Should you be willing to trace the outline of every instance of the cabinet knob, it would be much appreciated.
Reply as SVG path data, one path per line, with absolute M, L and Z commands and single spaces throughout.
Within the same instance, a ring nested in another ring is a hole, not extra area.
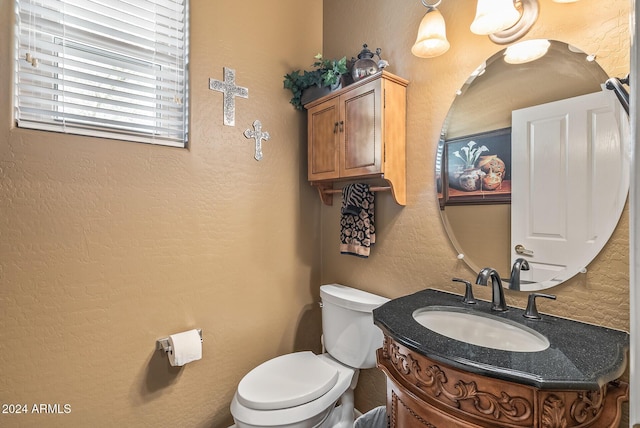
M 338 122 L 335 122 L 334 127 L 333 133 L 335 133 L 333 134 L 337 133 L 338 127 Z
M 341 121 L 339 122 L 340 126 L 340 132 L 343 132 L 344 130 L 344 121 Z

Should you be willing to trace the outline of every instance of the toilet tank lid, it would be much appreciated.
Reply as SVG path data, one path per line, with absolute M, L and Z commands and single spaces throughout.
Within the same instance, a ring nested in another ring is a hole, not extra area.
M 376 308 L 389 301 L 389 299 L 384 297 L 361 290 L 339 284 L 331 284 L 321 285 L 320 290 L 320 294 L 322 302 L 329 302 L 341 307 L 362 312 L 371 312 Z

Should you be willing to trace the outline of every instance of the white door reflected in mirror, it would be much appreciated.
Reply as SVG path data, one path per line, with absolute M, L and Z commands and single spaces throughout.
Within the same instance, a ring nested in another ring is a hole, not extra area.
M 585 266 L 585 259 L 591 260 L 600 252 L 615 228 L 626 200 L 629 175 L 629 133 L 618 130 L 628 128 L 628 119 L 612 91 L 604 91 L 513 111 L 512 116 L 512 136 L 511 263 L 521 256 L 528 261 L 530 269 L 521 273 L 521 290 L 528 291 L 558 284 L 580 272 Z M 517 253 L 517 245 L 523 245 L 530 254 Z

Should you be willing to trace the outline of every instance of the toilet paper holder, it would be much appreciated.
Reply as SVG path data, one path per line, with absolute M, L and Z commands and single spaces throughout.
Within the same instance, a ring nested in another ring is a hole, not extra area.
M 156 348 L 157 350 L 161 350 L 168 354 L 172 352 L 172 348 L 170 344 L 169 343 L 169 337 L 165 337 L 167 338 L 162 338 L 157 340 L 156 343 Z M 197 331 L 200 337 L 201 342 L 203 341 L 202 336 L 202 329 L 197 329 Z

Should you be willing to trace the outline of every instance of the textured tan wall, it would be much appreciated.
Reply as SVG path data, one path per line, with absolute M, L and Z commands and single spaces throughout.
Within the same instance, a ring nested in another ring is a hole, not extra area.
M 139 427 L 227 427 L 231 422 L 228 407 L 239 379 L 262 360 L 297 349 L 319 348 L 319 311 L 317 307 L 319 276 L 319 201 L 306 181 L 306 117 L 287 103 L 290 96 L 282 87 L 283 75 L 295 68 L 307 67 L 321 49 L 322 0 L 281 0 L 191 1 L 191 142 L 188 150 L 13 129 L 11 114 L 11 0 L 1 0 L 0 27 L 0 326 L 0 404 L 69 404 L 72 412 L 66 415 L 0 415 L 1 427 Z M 179 369 L 169 367 L 168 360 L 155 350 L 155 339 L 192 328 L 204 329 L 203 359 Z M 249 99 L 237 99 L 235 128 L 222 125 L 222 94 L 208 90 L 208 78 L 223 79 L 223 66 L 236 69 L 238 84 L 249 88 Z M 241 134 L 258 118 L 272 137 L 264 146 L 264 159 L 258 163 L 253 157 L 253 142 Z
M 503 48 L 493 43 L 486 37 L 473 35 L 468 28 L 475 14 L 475 1 L 443 1 L 440 9 L 446 21 L 451 49 L 441 57 L 430 59 L 415 58 L 410 53 L 419 23 L 426 10 L 418 0 L 389 1 L 385 0 L 324 0 L 324 53 L 326 57 L 356 56 L 364 42 L 374 49 L 380 46 L 384 58 L 390 62 L 390 71 L 408 79 L 407 176 L 407 206 L 403 208 L 393 204 L 388 194 L 377 196 L 376 218 L 377 240 L 369 260 L 339 255 L 339 204 L 322 208 L 322 282 L 340 282 L 390 297 L 395 297 L 426 288 L 434 288 L 463 293 L 458 285 L 453 285 L 450 280 L 455 276 L 474 280 L 476 274 L 455 258 L 456 254 L 442 227 L 437 206 L 433 171 L 436 146 L 440 129 L 456 91 L 482 61 Z M 545 37 L 567 42 L 597 55 L 597 60 L 609 75 L 622 77 L 629 72 L 629 0 L 613 0 L 604 7 L 595 0 L 582 0 L 573 4 L 558 4 L 548 0 L 540 0 L 540 17 L 525 39 Z M 588 266 L 588 273 L 551 290 L 559 300 L 540 302 L 540 311 L 627 330 L 629 321 L 628 286 L 628 214 L 626 210 L 613 238 L 596 260 Z M 363 373 L 356 395 L 356 404 L 362 411 L 384 402 L 384 377 L 372 370 Z M 505 291 L 508 304 L 524 307 L 526 295 Z M 489 290 L 477 286 L 476 295 L 490 301 Z
M 324 0 L 324 32 L 321 0 L 239 1 L 215 2 L 192 0 L 192 141 L 189 151 L 12 129 L 11 115 L 11 0 L 1 0 L 0 94 L 0 403 L 70 403 L 71 415 L 0 415 L 0 426 L 166 426 L 225 427 L 231 422 L 227 407 L 241 375 L 261 361 L 295 349 L 318 349 L 319 315 L 314 303 L 319 282 L 338 281 L 394 298 L 427 287 L 460 291 L 448 283 L 452 276 L 475 276 L 458 262 L 442 228 L 436 205 L 432 170 L 438 133 L 456 90 L 480 62 L 501 48 L 467 31 L 473 12 L 472 0 L 442 2 L 452 48 L 444 57 L 424 61 L 408 53 L 424 10 L 419 1 Z M 323 43 L 325 56 L 357 55 L 362 43 L 381 48 L 393 71 L 408 79 L 408 206 L 400 209 L 383 194 L 377 201 L 378 243 L 368 261 L 337 254 L 338 207 L 322 207 L 306 182 L 305 117 L 288 106 L 288 94 L 282 90 L 282 74 L 309 65 Z M 619 328 L 628 328 L 627 213 L 610 243 L 586 274 L 552 291 L 559 296 L 558 302 L 540 302 L 541 310 Z M 620 76 L 628 72 L 627 0 L 614 0 L 604 8 L 593 0 L 563 6 L 541 0 L 541 17 L 528 37 L 552 36 L 596 53 L 607 73 Z M 156 338 L 195 327 L 204 328 L 204 360 L 173 370 L 154 348 Z M 238 83 L 249 88 L 249 100 L 238 100 L 236 127 L 222 126 L 222 95 L 208 90 L 208 77 L 221 79 L 224 65 L 236 69 Z M 384 401 L 384 378 L 374 369 L 362 374 L 356 402 L 363 411 Z M 262 162 L 253 160 L 252 143 L 240 134 L 257 118 L 271 134 Z M 506 292 L 510 303 L 524 306 L 524 297 Z M 486 290 L 476 290 L 479 297 L 488 298 Z

